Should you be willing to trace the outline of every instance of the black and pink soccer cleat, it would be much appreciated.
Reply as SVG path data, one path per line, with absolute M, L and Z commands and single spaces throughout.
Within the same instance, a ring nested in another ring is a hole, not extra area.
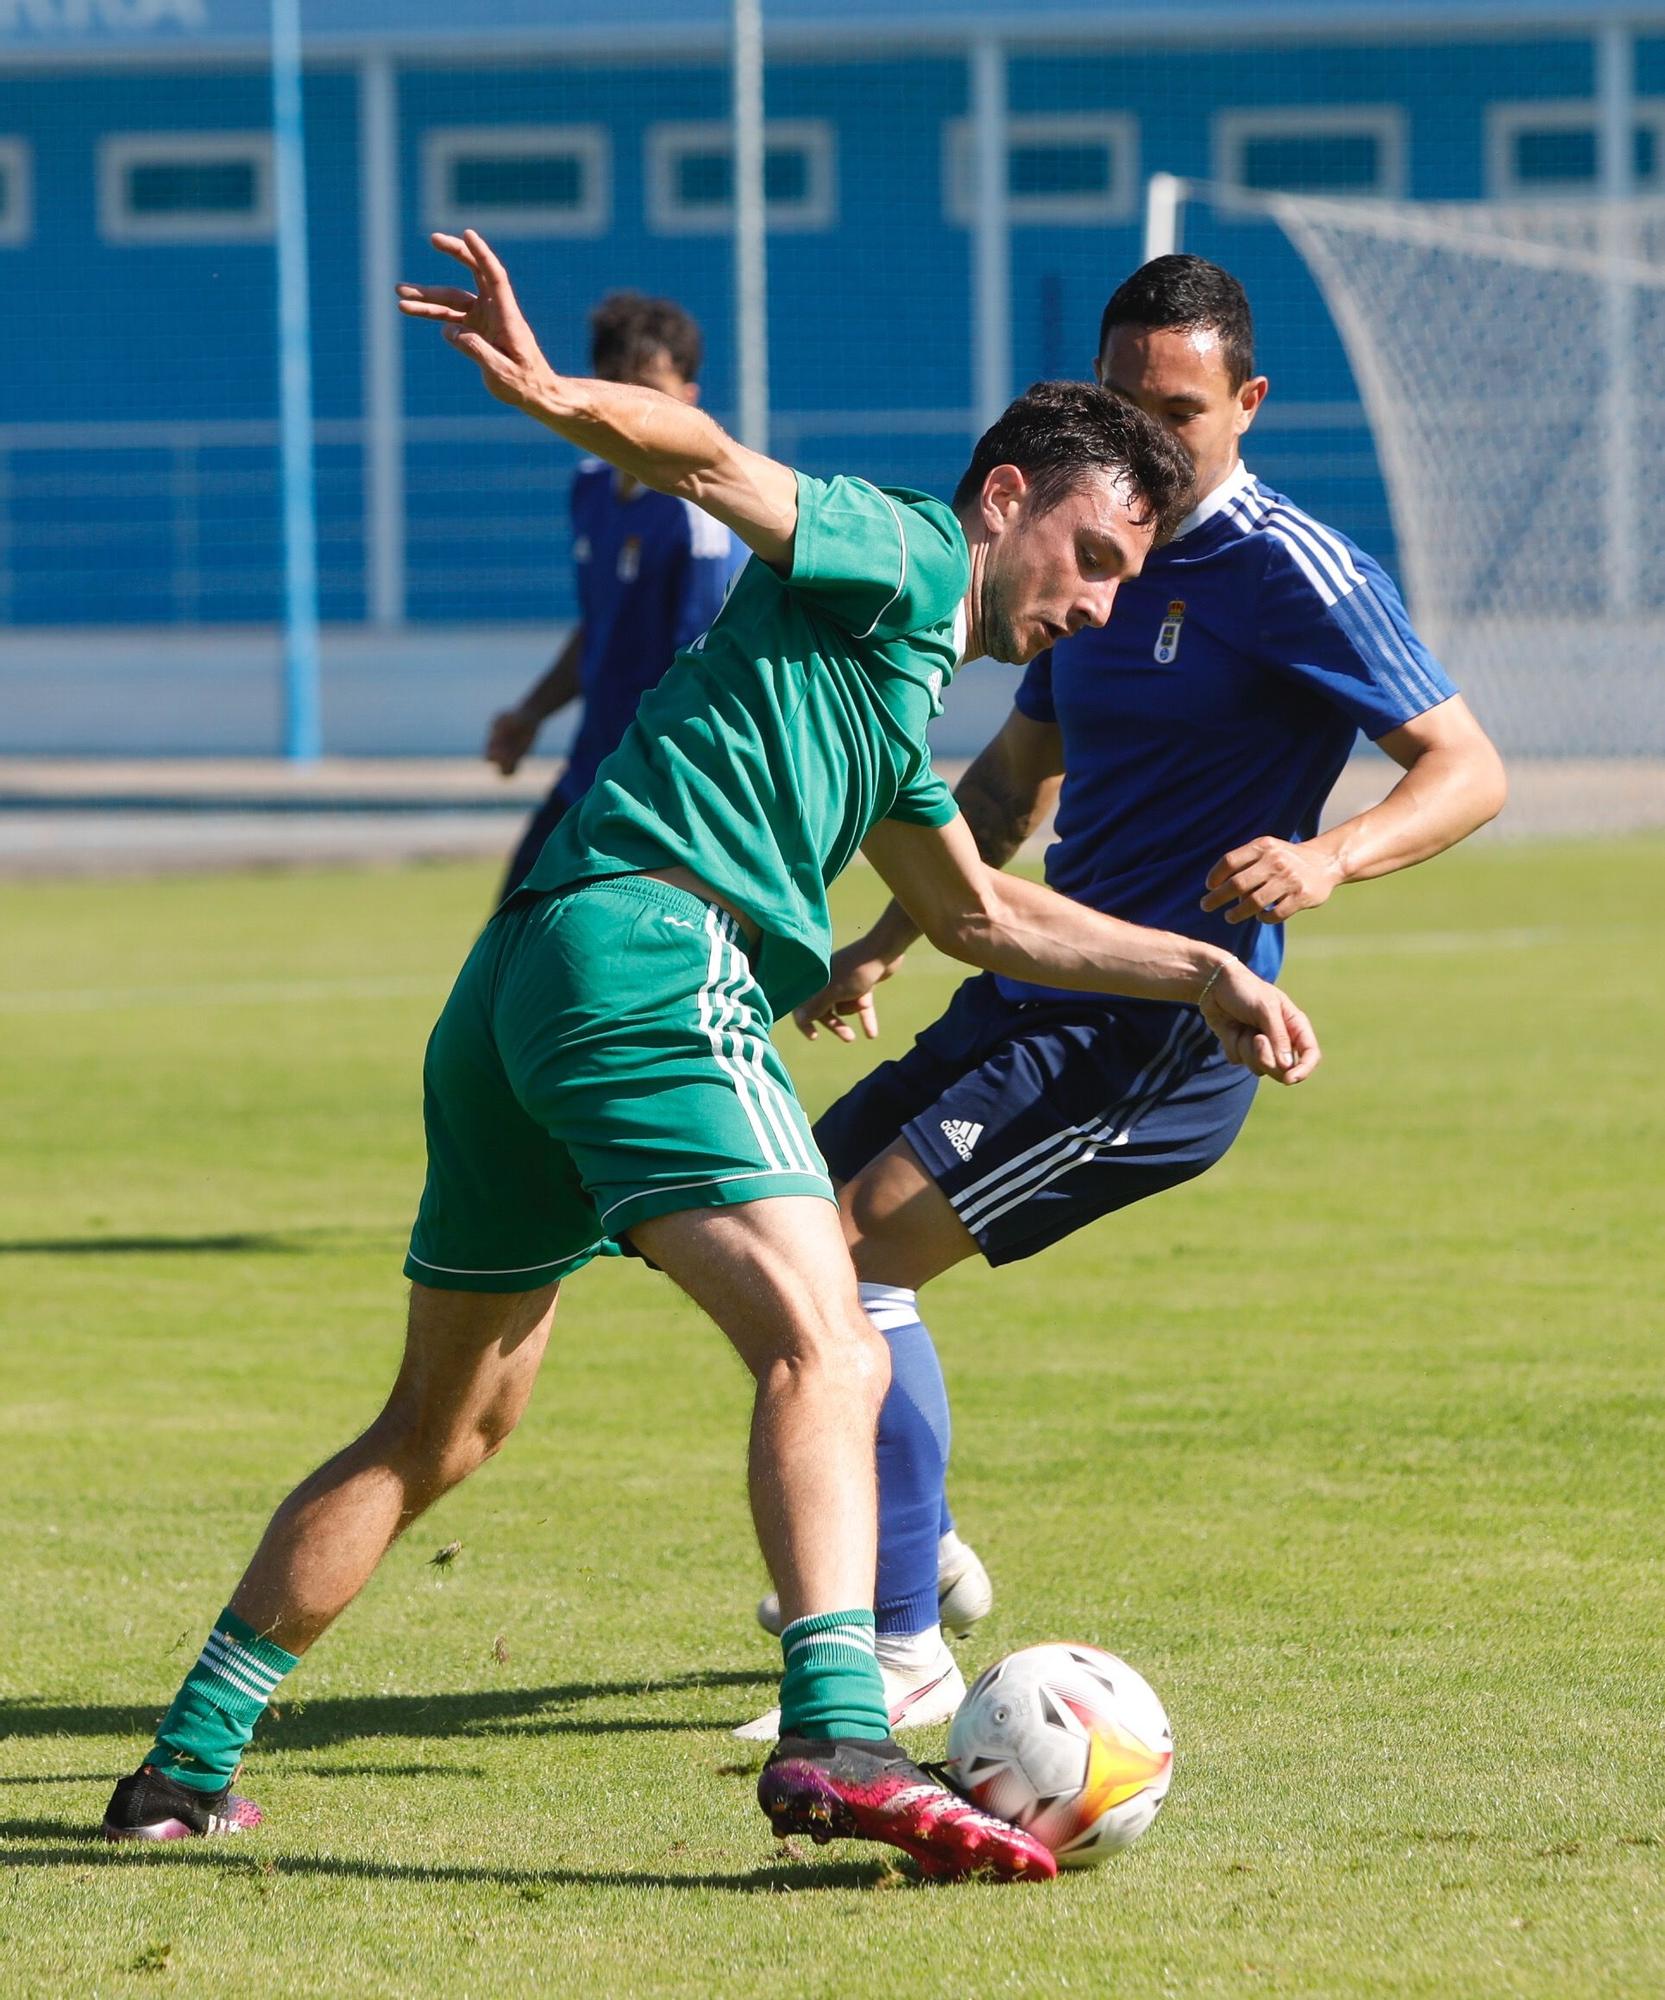
M 1051 1879 L 1058 1871 L 1054 1856 L 1033 1836 L 969 1803 L 927 1768 L 912 1761 L 895 1741 L 816 1741 L 784 1737 L 759 1777 L 758 1798 L 778 1837 L 805 1833 L 821 1844 L 838 1837 L 876 1840 L 900 1848 L 912 1856 L 926 1875 L 941 1879 L 976 1878 L 1004 1881 Z
M 213 1794 L 185 1786 L 147 1765 L 117 1783 L 100 1830 L 106 1841 L 165 1841 L 241 1833 L 257 1828 L 265 1817 L 253 1801 L 232 1793 L 229 1785 Z

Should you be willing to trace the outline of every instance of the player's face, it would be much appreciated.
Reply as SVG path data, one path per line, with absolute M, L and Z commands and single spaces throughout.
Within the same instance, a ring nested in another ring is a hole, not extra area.
M 1125 324 L 1114 328 L 1094 368 L 1098 380 L 1168 429 L 1190 457 L 1196 471 L 1198 496 L 1206 496 L 1230 472 L 1238 457 L 1238 441 L 1249 426 L 1267 390 L 1266 378 L 1257 376 L 1234 388 L 1218 332 L 1207 327 L 1152 329 Z
M 1108 621 L 1119 584 L 1139 571 L 1154 539 L 1154 523 L 1137 520 L 1125 485 L 1111 474 L 1096 472 L 1057 503 L 1037 513 L 1023 474 L 1010 467 L 995 469 L 985 490 L 985 518 L 993 530 L 982 580 L 979 631 L 986 652 L 999 660 L 1023 665 L 1065 636 Z

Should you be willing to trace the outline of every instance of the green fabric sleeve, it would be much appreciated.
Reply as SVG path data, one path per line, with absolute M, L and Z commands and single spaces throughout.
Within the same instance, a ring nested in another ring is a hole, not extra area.
M 931 827 L 945 826 L 957 816 L 959 810 L 944 780 L 935 773 L 927 762 L 916 776 L 903 785 L 885 817 L 904 824 Z
M 885 639 L 919 631 L 952 619 L 970 583 L 965 538 L 951 509 L 931 497 L 901 489 L 882 489 L 860 479 L 839 476 L 825 481 L 797 474 L 799 509 L 789 587 L 795 595 L 858 639 Z

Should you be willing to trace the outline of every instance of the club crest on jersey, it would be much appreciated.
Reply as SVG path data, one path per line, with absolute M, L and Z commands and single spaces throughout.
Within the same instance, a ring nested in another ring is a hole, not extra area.
M 1177 656 L 1186 608 L 1185 600 L 1170 600 L 1166 616 L 1160 628 L 1154 651 L 1154 658 L 1157 663 L 1165 665 L 1174 663 Z

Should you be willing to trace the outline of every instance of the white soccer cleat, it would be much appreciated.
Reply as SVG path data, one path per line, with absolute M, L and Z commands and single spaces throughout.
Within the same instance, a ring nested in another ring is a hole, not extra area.
M 940 1624 L 956 1638 L 962 1638 L 989 1613 L 993 1604 L 992 1584 L 984 1564 L 973 1549 L 954 1537 L 943 1537 L 946 1546 L 939 1551 L 938 1603 Z M 772 1592 L 760 1599 L 756 1611 L 757 1622 L 765 1631 L 778 1638 L 783 1628 L 778 1595 Z
M 966 1693 L 966 1682 L 945 1641 L 936 1657 L 922 1668 L 906 1670 L 882 1669 L 892 1731 L 930 1726 L 951 1721 Z M 733 1736 L 746 1741 L 773 1742 L 779 1737 L 780 1710 L 777 1706 L 758 1718 L 733 1730 Z
M 955 1637 L 962 1638 L 989 1613 L 993 1604 L 992 1584 L 985 1566 L 974 1550 L 954 1537 L 945 1537 L 944 1542 L 952 1545 L 939 1551 L 938 1599 L 940 1624 Z

